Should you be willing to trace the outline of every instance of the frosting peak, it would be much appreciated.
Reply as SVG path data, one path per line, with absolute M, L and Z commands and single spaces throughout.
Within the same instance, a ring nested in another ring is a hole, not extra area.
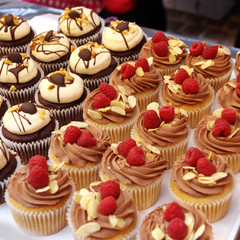
M 6 145 L 4 144 L 2 140 L 0 140 L 0 170 L 4 168 L 6 165 L 10 158 L 9 150 L 8 150 Z

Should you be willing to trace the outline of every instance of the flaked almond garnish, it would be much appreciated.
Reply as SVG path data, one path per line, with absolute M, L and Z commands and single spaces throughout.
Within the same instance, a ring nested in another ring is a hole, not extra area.
M 151 132 L 158 130 L 160 128 L 152 128 L 154 129 L 149 129 L 146 131 Z
M 208 121 L 207 124 L 207 129 L 208 131 L 212 131 L 215 121 Z
M 133 96 L 129 96 L 128 99 L 127 99 L 130 107 L 133 108 L 136 106 L 136 102 L 137 102 L 135 97 Z
M 128 167 L 132 167 L 126 162 L 124 162 L 124 165 Z
M 180 40 L 176 39 L 171 39 L 169 40 L 168 41 L 168 45 L 172 47 L 177 46 L 178 45 L 178 41 Z
M 117 218 L 117 227 L 122 228 L 124 227 L 126 223 L 124 219 L 120 218 Z
M 153 152 L 153 153 L 160 154 L 160 150 L 159 149 L 155 147 L 150 145 L 151 144 L 146 144 L 146 146 L 149 150 Z
M 118 155 L 119 154 L 117 148 L 118 144 L 114 143 L 111 144 L 111 149 L 113 150 L 114 154 Z
M 74 121 L 70 122 L 67 126 L 75 126 L 79 128 L 84 128 L 88 127 L 88 123 L 85 122 Z
M 83 225 L 80 226 L 76 233 L 79 235 L 77 236 L 83 237 L 87 237 L 93 233 L 94 233 L 100 230 L 101 228 L 101 226 L 96 222 L 90 222 L 88 223 L 87 223 Z
M 224 49 L 220 47 L 218 47 L 218 50 L 217 55 L 219 56 L 223 56 L 224 54 Z
M 100 185 L 102 181 L 97 181 L 90 183 L 90 186 L 96 186 Z
M 109 215 L 109 221 L 112 227 L 116 227 L 117 225 L 117 217 L 114 215 Z
M 162 128 L 170 128 L 171 126 L 171 124 L 164 124 L 163 123 Z
M 160 128 L 165 124 L 165 123 L 166 122 L 162 121 L 159 127 Z
M 212 151 L 210 151 L 208 156 L 207 159 L 210 160 L 212 156 Z
M 170 83 L 168 81 L 172 78 L 168 75 L 165 75 L 164 78 L 164 82 L 166 83 Z
M 50 186 L 45 186 L 47 187 L 41 188 L 36 190 L 36 193 L 40 193 L 48 191 L 50 188 Z
M 185 109 L 180 109 L 180 112 L 183 116 L 188 117 L 188 115 L 187 111 L 183 110 Z
M 205 184 L 211 184 L 215 183 L 215 180 L 210 176 L 205 176 L 201 177 L 198 177 L 198 182 Z
M 190 166 L 183 166 L 183 169 L 196 169 L 194 167 Z
M 152 155 L 154 154 L 152 154 L 148 152 L 147 151 L 146 156 L 147 158 L 151 160 L 152 160 L 154 156 Z
M 195 224 L 195 220 L 192 214 L 193 213 L 187 212 L 183 214 L 185 215 L 184 223 L 187 225 L 188 229 L 188 233 L 186 237 L 183 239 L 191 239 L 190 236 L 193 235 L 193 229 Z
M 142 77 L 146 74 L 144 72 L 142 68 L 143 67 L 138 67 L 136 70 L 136 72 L 137 76 Z
M 221 118 L 223 109 L 218 109 L 213 112 L 213 116 L 217 118 Z
M 201 65 L 201 69 L 205 69 L 209 67 L 214 66 L 214 61 L 210 60 L 208 60 Z
M 123 94 L 127 96 L 129 95 L 125 87 L 119 85 L 117 86 L 119 90 L 122 94 Z
M 120 65 L 115 68 L 119 71 L 121 70 L 121 65 Z
M 51 90 L 55 88 L 55 85 L 52 84 L 48 86 L 48 90 Z
M 119 101 L 113 100 L 110 102 L 110 106 L 114 106 L 119 107 L 123 109 L 125 109 L 125 105 L 121 102 Z
M 232 138 L 240 129 L 240 128 L 236 128 L 227 138 L 228 139 Z
M 103 108 L 99 108 L 98 111 L 102 112 L 106 112 L 112 109 L 111 108 L 111 107 L 107 107 Z
M 99 120 L 102 119 L 102 116 L 99 112 L 91 110 L 90 108 L 88 111 L 88 114 L 91 118 Z
M 57 172 L 64 164 L 64 162 L 59 163 L 61 164 L 53 163 L 52 165 L 48 166 L 48 170 L 53 172 Z
M 54 181 L 50 182 L 50 192 L 51 194 L 55 194 L 58 190 L 59 189 L 58 185 L 57 180 L 52 180 Z
M 126 112 L 125 109 L 121 108 L 122 107 L 112 106 L 111 108 L 111 112 L 112 111 L 124 116 L 125 114 L 126 116 Z
M 230 90 L 227 86 L 224 86 L 224 90 L 227 94 L 231 91 Z
M 194 68 L 190 68 L 186 65 L 182 65 L 182 66 L 179 67 L 183 69 L 186 71 L 187 71 L 187 72 L 189 75 L 190 77 L 194 70 Z
M 153 110 L 158 111 L 159 109 L 159 104 L 156 102 L 151 102 L 151 103 L 147 105 L 147 110 Z
M 45 118 L 45 110 L 43 109 L 40 110 L 40 116 L 39 114 L 40 119 L 44 120 Z
M 229 55 L 231 55 L 231 53 L 230 49 L 224 46 L 223 47 L 224 54 Z
M 153 57 L 151 57 L 147 58 L 147 60 L 150 67 L 153 63 Z
M 173 50 L 176 56 L 177 55 L 182 54 L 182 49 L 177 46 L 173 47 Z
M 12 84 L 9 90 L 11 91 L 15 91 L 17 88 L 13 85 Z
M 196 177 L 196 173 L 195 175 L 193 172 L 189 172 L 187 173 L 183 176 L 183 180 L 188 181 L 186 180 L 190 180 Z
M 203 65 L 201 64 L 205 63 L 205 61 L 200 61 L 195 63 L 192 65 L 198 66 L 199 65 Z
M 194 234 L 193 240 L 195 240 L 199 238 L 201 235 L 202 237 L 203 232 L 204 234 L 205 228 L 205 224 L 202 224 L 196 231 Z
M 234 88 L 236 88 L 237 84 L 237 83 L 231 81 L 227 83 L 229 84 L 228 85 Z
M 217 181 L 221 179 L 226 177 L 228 174 L 225 172 L 217 172 L 211 175 L 211 176 L 215 182 L 216 181 Z
M 13 62 L 8 59 L 3 59 L 3 62 L 8 65 L 13 65 Z
M 176 56 L 172 54 L 170 54 L 169 57 L 169 61 L 172 63 L 176 61 Z
M 152 238 L 155 240 L 161 240 L 165 238 L 165 235 L 161 229 L 157 226 L 155 228 L 151 233 Z

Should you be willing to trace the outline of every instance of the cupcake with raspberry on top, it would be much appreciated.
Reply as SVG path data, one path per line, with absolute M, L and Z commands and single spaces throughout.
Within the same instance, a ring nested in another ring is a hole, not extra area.
M 162 32 L 157 32 L 149 41 L 144 44 L 142 48 L 140 53 L 140 57 L 146 58 L 153 57 L 153 63 L 155 67 L 159 70 L 162 75 L 163 76 L 167 74 L 170 74 L 176 71 L 179 67 L 185 63 L 185 60 L 187 55 L 186 44 L 177 38 L 174 38 L 170 36 L 164 36 L 166 35 Z
M 211 108 L 214 98 L 214 91 L 212 87 L 208 85 L 203 76 L 197 73 L 194 69 L 189 67 L 185 65 L 182 65 L 179 70 L 174 73 L 170 75 L 165 75 L 164 80 L 161 87 L 160 98 L 160 102 L 164 105 L 171 105 L 180 110 L 181 109 L 185 110 L 188 114 L 188 118 L 191 128 L 196 127 L 197 123 L 208 113 L 210 112 Z
M 189 49 L 190 53 L 188 55 L 186 59 L 186 65 L 193 69 L 198 73 L 202 74 L 208 84 L 210 84 L 216 92 L 223 86 L 223 84 L 229 81 L 233 68 L 233 64 L 231 58 L 231 51 L 227 47 L 220 45 L 208 46 L 207 42 L 196 42 L 191 45 Z

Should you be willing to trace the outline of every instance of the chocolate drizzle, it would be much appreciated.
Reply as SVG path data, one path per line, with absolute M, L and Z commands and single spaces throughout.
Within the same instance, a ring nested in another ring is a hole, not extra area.
M 0 149 L 2 152 L 6 160 L 9 161 L 9 159 L 7 155 L 7 152 L 4 146 L 4 144 L 2 140 L 0 140 Z

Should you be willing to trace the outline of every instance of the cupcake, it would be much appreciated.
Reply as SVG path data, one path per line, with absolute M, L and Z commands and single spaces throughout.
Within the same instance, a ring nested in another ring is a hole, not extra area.
M 5 201 L 4 195 L 5 191 L 7 188 L 8 183 L 11 176 L 19 167 L 20 165 L 20 159 L 16 154 L 16 153 L 8 149 L 6 145 L 4 144 L 2 140 L 0 140 L 0 204 L 4 203 Z
M 140 230 L 140 240 L 165 239 L 189 239 L 208 240 L 212 239 L 212 227 L 208 223 L 204 214 L 200 211 L 196 209 L 189 205 L 183 204 L 179 204 L 175 202 L 160 205 L 147 215 L 144 219 L 141 225 Z
M 12 107 L 11 106 L 9 102 L 6 98 L 1 95 L 0 96 L 0 124 L 2 123 L 2 119 L 4 115 L 8 108 Z
M 89 93 L 89 90 L 85 87 L 84 87 L 82 79 L 78 76 L 76 74 L 70 73 L 64 69 L 61 68 L 59 71 L 52 72 L 43 78 L 42 79 L 39 85 L 39 91 L 36 91 L 35 96 L 35 100 L 38 105 L 48 108 L 51 113 L 59 122 L 60 126 L 62 126 L 74 120 L 83 120 L 82 111 L 82 104 L 84 100 Z
M 163 172 L 167 169 L 168 164 L 168 160 L 163 160 L 160 155 L 153 152 L 143 145 L 137 146 L 135 140 L 131 139 L 127 139 L 117 144 L 112 144 L 110 148 L 105 152 L 102 159 L 101 170 L 101 174 L 100 176 L 103 181 L 109 180 L 113 180 L 119 182 L 122 189 L 127 191 L 131 193 L 134 202 L 138 210 L 144 210 L 152 206 L 158 199 L 160 194 L 161 188 L 162 176 Z
M 233 64 L 231 60 L 231 51 L 227 47 L 220 45 L 208 46 L 206 42 L 194 42 L 189 49 L 190 53 L 188 55 L 186 59 L 186 65 L 193 69 L 198 73 L 202 74 L 205 79 L 213 88 L 216 93 L 223 85 L 225 82 L 229 81 L 233 68 Z
M 240 115 L 235 112 L 234 110 L 230 109 L 218 109 L 213 113 L 207 115 L 200 121 L 195 130 L 194 134 L 196 143 L 199 148 L 203 151 L 208 152 L 206 153 L 212 152 L 219 155 L 223 156 L 225 158 L 232 169 L 233 172 L 236 173 L 240 171 L 240 130 L 239 132 L 240 126 Z
M 161 105 L 171 105 L 175 107 L 175 109 L 181 109 L 185 110 L 188 114 L 188 119 L 191 128 L 196 127 L 197 123 L 208 113 L 210 112 L 211 108 L 214 98 L 214 91 L 212 87 L 208 85 L 204 78 L 201 74 L 196 73 L 193 68 L 189 68 L 187 65 L 182 65 L 178 71 L 169 75 L 164 75 L 164 80 L 161 87 L 160 99 Z
M 158 101 L 158 97 L 160 89 L 160 84 L 162 81 L 162 77 L 157 69 L 153 65 L 153 57 L 146 59 L 142 58 L 136 61 L 132 62 L 127 62 L 122 64 L 114 70 L 111 79 L 111 84 L 115 86 L 123 86 L 126 90 L 129 95 L 133 95 L 136 98 L 140 111 L 147 107 L 148 104 L 155 101 Z
M 118 61 L 120 63 L 122 63 L 128 61 L 137 60 L 139 57 L 139 55 L 141 48 L 146 41 L 146 36 L 144 35 L 143 30 L 136 24 L 137 23 L 120 20 L 116 20 L 116 21 L 110 23 L 110 24 L 105 30 L 102 37 L 102 43 L 111 53 Z
M 66 68 L 68 64 L 68 62 L 71 52 L 71 50 L 73 47 L 69 40 L 64 34 L 55 32 L 52 29 L 51 31 L 45 32 L 38 35 L 32 40 L 29 46 L 29 53 L 31 58 L 41 66 L 47 76 L 48 73 L 59 70 L 61 68 Z
M 70 176 L 75 184 L 76 190 L 86 187 L 91 183 L 99 180 L 99 172 L 100 164 L 103 154 L 107 149 L 108 146 L 110 146 L 110 138 L 105 131 L 92 125 L 88 124 L 84 122 L 72 122 L 65 126 L 64 126 L 59 130 L 55 132 L 55 136 L 51 139 L 50 146 L 49 159 L 58 164 L 64 169 L 68 171 Z
M 112 71 L 117 67 L 117 63 L 111 55 L 111 53 L 104 47 L 95 42 L 88 42 L 88 43 L 78 48 L 73 51 L 70 57 L 69 64 L 69 70 L 74 73 L 78 75 L 83 79 L 84 83 L 91 91 L 99 87 L 102 82 L 107 82 L 108 84 Z
M 137 143 L 141 143 L 151 150 L 152 149 L 159 154 L 161 153 L 163 158 L 169 160 L 169 168 L 171 168 L 176 158 L 180 155 L 185 153 L 187 149 L 188 141 L 188 134 L 189 134 L 187 117 L 188 118 L 187 112 L 181 109 L 176 109 L 172 106 L 161 106 L 156 102 L 148 104 L 147 108 L 142 111 L 138 117 L 135 123 L 131 133 L 131 137 L 136 140 Z
M 234 183 L 231 169 L 222 155 L 216 155 L 211 151 L 209 155 L 196 148 L 190 148 L 185 155 L 179 156 L 173 166 L 172 172 L 171 189 L 173 196 L 177 202 L 191 205 L 195 208 L 201 210 L 206 216 L 209 222 L 213 223 L 223 218 L 228 211 L 232 196 L 234 187 Z
M 235 68 L 234 69 L 236 77 L 239 73 L 240 71 L 240 51 L 238 51 L 236 55 Z
M 69 177 L 66 171 L 55 165 L 48 166 L 45 158 L 39 155 L 31 158 L 28 165 L 22 167 L 11 176 L 5 196 L 6 200 L 16 224 L 23 230 L 28 232 L 28 233 L 41 236 L 53 234 L 59 231 L 66 226 L 67 222 L 66 217 L 67 208 L 72 196 L 73 186 L 72 181 Z
M 51 132 L 56 128 L 58 124 L 47 109 L 38 106 L 30 102 L 25 103 L 16 105 L 12 107 L 7 110 L 3 117 L 3 124 L 1 127 L 0 135 L 5 144 L 12 149 L 18 153 L 21 158 L 23 164 L 27 164 L 30 158 L 35 155 L 39 154 L 47 156 L 49 146 L 50 142 Z
M 100 43 L 101 41 L 102 31 L 104 26 L 102 22 L 100 17 L 92 10 L 81 6 L 82 7 L 77 7 L 69 9 L 70 8 L 66 8 L 65 11 L 58 20 L 60 31 L 62 33 L 72 40 L 78 46 L 84 45 L 85 44 L 89 41 L 97 42 Z
M 12 105 L 32 100 L 34 99 L 34 93 L 37 87 L 39 81 L 42 76 L 43 78 L 43 72 L 41 68 L 37 66 L 37 64 L 24 53 L 19 54 L 18 52 L 12 52 L 7 55 L 3 56 L 0 60 L 0 93 L 9 100 Z
M 34 32 L 33 31 L 26 20 L 22 17 L 19 17 L 15 15 L 9 14 L 0 18 L 0 56 L 6 55 L 11 52 L 15 51 L 23 53 L 27 51 L 27 46 L 34 36 Z
M 97 182 L 93 183 L 87 188 L 83 188 L 79 191 L 75 192 L 71 205 L 68 211 L 68 223 L 72 231 L 75 240 L 92 239 L 100 239 L 105 240 L 110 239 L 135 240 L 137 220 L 137 213 L 136 208 L 129 193 L 120 189 L 119 184 L 113 181 L 107 181 L 105 182 Z
M 111 143 L 122 141 L 130 137 L 130 132 L 134 124 L 136 118 L 139 113 L 139 109 L 136 103 L 136 98 L 133 96 L 128 94 L 125 88 L 121 86 L 114 87 L 106 83 L 102 83 L 99 87 L 90 93 L 85 100 L 83 106 L 83 112 L 84 120 L 88 123 L 96 126 L 103 129 L 107 132 L 111 139 Z
M 175 72 L 179 67 L 185 63 L 185 60 L 187 55 L 186 44 L 177 38 L 174 38 L 170 36 L 165 36 L 164 32 L 157 32 L 149 41 L 145 43 L 141 50 L 140 55 L 140 57 L 146 58 L 153 57 L 153 62 L 154 66 L 158 69 L 162 76 Z

